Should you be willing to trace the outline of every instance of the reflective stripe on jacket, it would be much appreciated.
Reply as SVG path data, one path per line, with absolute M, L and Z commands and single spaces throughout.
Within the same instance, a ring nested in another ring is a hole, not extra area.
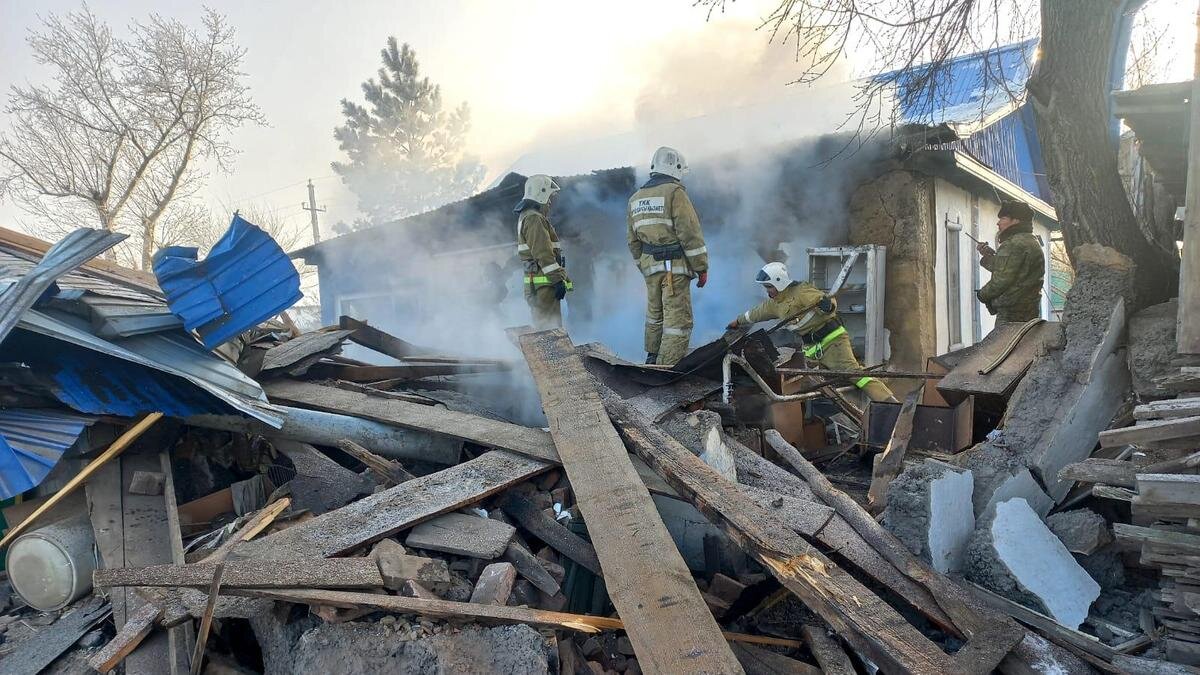
M 836 302 L 831 298 L 831 311 L 822 311 L 818 305 L 827 297 L 826 293 L 808 282 L 794 282 L 773 298 L 769 298 L 739 316 L 737 322 L 740 327 L 772 319 L 788 319 L 789 323 L 786 328 L 801 334 L 810 334 L 836 317 Z
M 565 270 L 561 263 L 561 243 L 552 225 L 546 216 L 539 209 L 529 208 L 519 214 L 517 224 L 517 251 L 520 258 L 525 264 L 527 272 L 547 277 L 551 285 L 567 279 Z
M 634 194 L 629 201 L 627 220 L 627 238 L 630 252 L 645 276 L 668 270 L 691 277 L 708 269 L 708 253 L 697 214 L 682 184 L 672 179 L 656 175 Z M 653 254 L 659 251 L 658 260 Z

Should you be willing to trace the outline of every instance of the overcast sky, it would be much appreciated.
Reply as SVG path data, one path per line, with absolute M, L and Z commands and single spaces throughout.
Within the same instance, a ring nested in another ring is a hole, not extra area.
M 356 218 L 353 198 L 332 174 L 329 164 L 340 156 L 331 131 L 341 122 L 339 99 L 360 96 L 359 84 L 378 70 L 380 50 L 389 34 L 414 46 L 426 75 L 441 85 L 446 103 L 470 102 L 474 123 L 469 147 L 485 161 L 490 181 L 531 148 L 551 141 L 627 131 L 643 108 L 670 109 L 674 95 L 690 115 L 732 99 L 741 104 L 782 89 L 795 73 L 786 46 L 766 47 L 766 34 L 753 31 L 757 18 L 778 0 L 740 0 L 710 21 L 693 0 L 607 0 L 592 2 L 379 1 L 303 3 L 272 0 L 210 0 L 210 6 L 229 17 L 247 51 L 244 67 L 253 96 L 271 124 L 266 128 L 246 128 L 235 133 L 234 143 L 241 151 L 231 175 L 213 174 L 205 196 L 212 205 L 273 204 L 299 227 L 307 222 L 304 181 L 314 179 L 327 223 Z M 0 89 L 5 99 L 11 84 L 40 79 L 25 41 L 29 29 L 39 25 L 38 13 L 71 11 L 80 5 L 69 0 L 0 0 Z M 200 7 L 140 0 L 109 0 L 92 4 L 92 10 L 117 29 L 156 10 L 196 23 Z M 1179 31 L 1181 80 L 1189 76 L 1195 2 L 1152 0 Z M 21 213 L 10 203 L 0 203 L 0 225 L 21 229 Z M 699 99 L 679 93 L 680 72 L 695 79 L 686 85 L 706 94 Z M 735 94 L 753 78 L 753 93 Z

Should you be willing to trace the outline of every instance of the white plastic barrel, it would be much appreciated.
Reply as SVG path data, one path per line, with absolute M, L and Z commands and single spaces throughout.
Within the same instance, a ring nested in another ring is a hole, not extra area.
M 60 610 L 92 589 L 92 573 L 96 567 L 94 534 L 87 514 L 52 524 L 22 535 L 14 540 L 7 553 L 6 567 L 14 591 L 30 606 L 40 611 Z

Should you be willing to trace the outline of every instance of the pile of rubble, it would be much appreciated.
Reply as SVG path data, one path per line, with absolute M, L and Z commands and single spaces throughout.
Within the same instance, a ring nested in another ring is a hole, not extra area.
M 525 362 L 457 357 L 414 345 L 350 316 L 319 330 L 300 332 L 281 312 L 295 298 L 293 280 L 252 227 L 237 224 L 203 264 L 189 251 L 167 250 L 150 279 L 92 258 L 116 242 L 106 233 L 80 234 L 53 249 L 9 233 L 0 238 L 2 362 L 0 368 L 0 485 L 14 501 L 4 508 L 7 579 L 0 589 L 0 667 L 6 672 L 333 672 L 678 673 L 913 672 L 918 673 L 1173 672 L 1160 655 L 1187 662 L 1197 641 L 1195 559 L 1197 398 L 1153 401 L 1196 389 L 1192 371 L 1134 345 L 1136 330 L 1151 336 L 1172 313 L 1155 307 L 1126 320 L 1129 261 L 1107 249 L 1084 250 L 1063 323 L 1002 326 L 980 345 L 936 359 L 902 404 L 860 404 L 776 349 L 767 333 L 734 333 L 696 350 L 672 370 L 627 363 L 597 344 L 574 345 L 564 331 L 509 331 Z M 515 424 L 512 411 L 522 381 L 535 388 L 547 427 Z M 747 372 L 729 374 L 730 352 Z

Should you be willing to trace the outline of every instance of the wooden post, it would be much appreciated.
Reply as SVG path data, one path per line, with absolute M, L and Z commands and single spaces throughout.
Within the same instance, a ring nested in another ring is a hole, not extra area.
M 1177 321 L 1177 350 L 1179 354 L 1200 354 L 1200 105 L 1197 101 L 1200 96 L 1200 41 L 1198 41 L 1190 107 L 1190 122 L 1185 209 L 1184 233 L 1179 288 L 1179 297 Z M 1197 12 L 1197 25 L 1200 26 L 1200 12 Z

